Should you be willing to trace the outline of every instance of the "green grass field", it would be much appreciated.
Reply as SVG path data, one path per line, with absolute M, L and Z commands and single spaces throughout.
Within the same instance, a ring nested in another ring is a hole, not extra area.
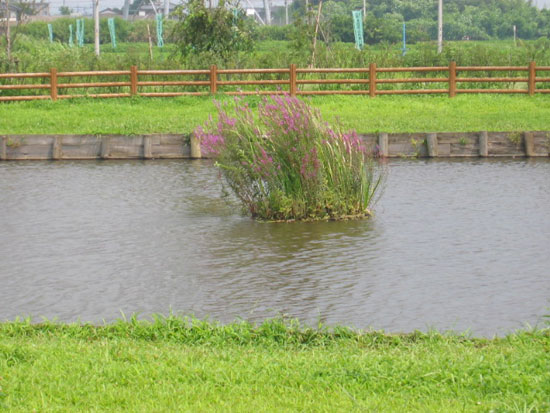
M 462 95 L 451 99 L 445 96 L 383 96 L 374 98 L 342 96 L 318 97 L 311 98 L 312 106 L 319 108 L 327 121 L 339 120 L 345 128 L 355 129 L 361 133 L 382 131 L 390 132 L 500 131 L 550 130 L 550 95 L 525 96 L 489 95 Z M 207 119 L 209 114 L 215 114 L 215 107 L 210 97 L 183 97 L 179 98 L 147 98 L 100 100 L 85 99 L 53 102 L 47 101 L 8 103 L 0 103 L 0 134 L 123 134 L 127 135 L 150 133 L 188 133 Z M 250 97 L 246 100 L 254 107 L 261 99 L 257 97 Z M 232 100 L 227 97 L 219 96 L 221 100 Z
M 195 321 L 192 326 L 180 318 L 172 317 L 147 323 L 130 320 L 100 327 L 46 323 L 8 322 L 0 323 L 0 410 L 11 412 L 110 411 L 139 412 L 185 411 L 194 412 L 346 412 L 350 411 L 413 412 L 544 412 L 550 411 L 550 330 L 517 332 L 503 338 L 476 339 L 458 335 L 433 333 L 414 333 L 406 335 L 390 335 L 374 332 L 364 333 L 341 328 L 331 330 L 306 328 L 276 320 L 267 322 L 258 327 L 242 322 L 223 326 Z

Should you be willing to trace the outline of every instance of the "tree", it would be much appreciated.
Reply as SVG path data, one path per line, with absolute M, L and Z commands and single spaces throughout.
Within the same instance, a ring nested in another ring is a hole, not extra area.
M 550 24 L 547 11 L 536 9 L 534 0 L 444 0 L 445 38 L 449 40 L 459 40 L 466 36 L 472 39 L 506 38 L 512 36 L 513 25 L 517 27 L 519 38 L 531 39 L 550 34 Z M 407 39 L 412 42 L 437 38 L 437 25 L 438 9 L 436 0 L 366 0 L 365 39 L 367 43 L 392 42 L 400 41 L 403 21 L 407 23 Z M 324 14 L 329 20 L 335 37 L 344 41 L 353 41 L 353 26 L 351 16 L 352 11 L 363 9 L 363 0 L 327 0 L 323 6 Z M 320 0 L 296 0 L 291 7 L 303 17 L 306 1 L 311 11 Z
M 64 16 L 70 16 L 72 12 L 72 9 L 67 6 L 61 6 L 59 9 L 60 14 Z
M 11 51 L 12 51 L 20 26 L 26 19 L 29 16 L 36 14 L 36 0 L 18 0 L 11 2 L 7 0 L 4 4 L 0 3 L 2 12 L 6 17 L 4 34 L 6 45 L 6 55 L 8 62 L 12 61 Z M 15 10 L 16 18 L 16 25 L 15 30 L 11 30 L 10 25 L 10 13 Z
M 209 54 L 218 57 L 225 63 L 236 53 L 242 51 L 251 51 L 254 45 L 255 23 L 248 19 L 235 1 L 220 0 L 216 8 L 207 8 L 202 0 L 190 0 L 184 5 L 179 7 L 174 13 L 178 21 L 172 32 L 172 36 L 177 46 L 178 52 L 184 57 L 191 55 Z

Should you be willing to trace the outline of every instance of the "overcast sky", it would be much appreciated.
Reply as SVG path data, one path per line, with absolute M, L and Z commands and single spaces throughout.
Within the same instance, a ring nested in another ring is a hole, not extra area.
M 76 11 L 81 11 L 85 10 L 91 13 L 92 9 L 92 0 L 50 0 L 50 12 L 53 14 L 58 14 L 58 10 L 60 6 L 64 5 L 64 4 L 72 8 Z M 111 7 L 122 8 L 124 0 L 100 0 L 100 9 Z M 534 0 L 534 3 L 540 7 L 546 7 L 550 8 L 550 0 Z M 172 0 L 172 2 L 177 4 L 181 2 L 181 0 Z M 245 0 L 241 0 L 241 4 L 244 6 L 247 4 Z M 263 3 L 258 0 L 250 0 L 253 2 Z

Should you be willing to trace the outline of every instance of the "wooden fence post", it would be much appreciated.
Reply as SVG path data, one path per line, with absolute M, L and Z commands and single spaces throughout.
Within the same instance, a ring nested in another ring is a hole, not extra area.
M 217 92 L 217 66 L 215 65 L 211 65 L 210 72 L 210 93 L 212 94 L 216 94 Z
M 132 65 L 130 69 L 130 74 L 131 88 L 130 92 L 132 96 L 133 96 L 137 95 L 138 85 L 138 71 L 137 66 L 133 65 Z
M 426 143 L 428 151 L 428 155 L 430 158 L 437 157 L 438 157 L 438 143 L 437 134 L 435 133 L 429 133 L 427 134 Z
M 524 140 L 524 146 L 525 154 L 527 157 L 531 157 L 536 156 L 536 154 L 534 148 L 534 134 L 531 132 L 524 132 L 523 136 Z
M 201 159 L 202 157 L 202 153 L 201 149 L 200 140 L 196 137 L 194 133 L 192 133 L 190 137 L 190 157 L 193 159 Z
M 150 136 L 143 136 L 143 159 L 151 159 L 153 158 L 152 151 L 152 137 Z
M 0 137 L 0 160 L 7 160 L 7 138 L 5 137 Z
M 50 94 L 52 101 L 56 101 L 58 97 L 58 88 L 57 69 L 55 68 L 51 68 L 50 73 Z
M 378 138 L 378 150 L 379 156 L 383 158 L 388 157 L 389 153 L 389 143 L 388 134 L 386 133 L 379 133 Z
M 479 136 L 479 156 L 482 157 L 488 157 L 488 132 L 486 131 L 482 131 Z
M 533 60 L 529 63 L 528 70 L 528 93 L 531 97 L 535 94 L 536 84 L 536 64 Z
M 110 138 L 106 137 L 100 137 L 100 158 L 103 159 L 108 159 L 110 154 Z
M 289 78 L 289 87 L 290 95 L 292 96 L 296 96 L 297 88 L 296 79 L 297 81 L 296 65 L 291 63 L 290 67 Z
M 55 136 L 52 143 L 52 158 L 53 160 L 57 160 L 61 159 L 62 155 L 61 148 L 62 150 L 62 138 L 59 136 Z
M 449 64 L 449 78 L 448 76 L 449 82 L 449 97 L 451 98 L 456 96 L 456 62 L 452 60 Z
M 369 67 L 369 93 L 370 97 L 375 97 L 376 95 L 376 81 L 377 77 L 376 72 L 376 63 L 371 63 Z

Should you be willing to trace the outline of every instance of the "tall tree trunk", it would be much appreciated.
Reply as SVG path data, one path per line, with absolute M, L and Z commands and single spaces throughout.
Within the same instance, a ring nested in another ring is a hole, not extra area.
M 94 34 L 95 52 L 96 56 L 100 56 L 100 45 L 99 32 L 100 28 L 99 21 L 99 0 L 93 0 L 94 10 Z

